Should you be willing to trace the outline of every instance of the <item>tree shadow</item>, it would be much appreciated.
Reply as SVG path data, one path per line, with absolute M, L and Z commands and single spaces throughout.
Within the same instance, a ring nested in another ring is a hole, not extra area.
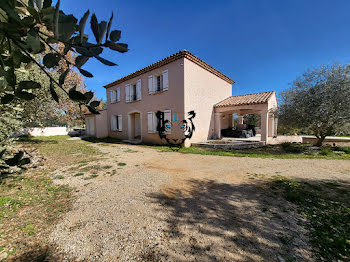
M 118 144 L 123 144 L 122 140 L 120 139 L 114 138 L 112 137 L 100 138 L 85 136 L 86 137 L 81 137 L 82 140 L 93 143 L 101 143 Z
M 192 179 L 187 182 L 188 187 L 180 189 L 166 189 L 161 193 L 148 195 L 158 207 L 156 214 L 161 213 L 166 215 L 154 215 L 165 223 L 164 242 L 155 249 L 144 255 L 144 259 L 156 260 L 181 261 L 282 261 L 281 258 L 287 261 L 310 261 L 310 249 L 303 228 L 299 225 L 302 220 L 295 211 L 295 206 L 288 202 L 267 191 L 270 187 L 263 182 L 257 182 L 241 184 L 232 184 L 222 183 L 212 180 L 200 180 Z

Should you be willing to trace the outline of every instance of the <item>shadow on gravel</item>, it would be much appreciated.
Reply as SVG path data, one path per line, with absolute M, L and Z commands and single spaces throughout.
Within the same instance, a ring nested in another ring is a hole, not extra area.
M 342 241 L 346 241 L 350 227 L 346 219 L 350 218 L 350 212 L 343 208 L 341 212 L 332 213 L 335 208 L 322 208 L 339 199 L 339 195 L 344 196 L 341 203 L 335 203 L 336 207 L 343 204 L 349 205 L 350 195 L 350 184 L 337 184 L 333 182 L 321 181 L 317 183 L 304 181 L 298 182 L 281 177 L 271 180 L 256 180 L 251 183 L 241 184 L 233 184 L 219 183 L 213 180 L 189 180 L 187 189 L 165 189 L 163 193 L 150 195 L 151 200 L 161 206 L 157 212 L 163 212 L 166 207 L 165 222 L 167 226 L 164 233 L 165 238 L 161 246 L 147 252 L 143 256 L 145 260 L 174 261 L 306 261 L 312 261 L 310 243 L 337 253 L 346 252 L 346 248 L 341 246 L 335 247 L 331 243 L 327 243 L 327 239 L 336 237 L 331 228 L 336 227 L 336 231 L 342 232 Z M 312 218 L 309 223 L 298 213 L 301 209 Z M 322 252 L 317 255 L 326 258 L 335 254 Z M 319 237 L 317 227 L 322 227 L 325 237 Z M 307 233 L 302 225 L 312 227 Z M 310 241 L 306 236 L 311 232 Z M 333 219 L 331 225 L 328 219 Z

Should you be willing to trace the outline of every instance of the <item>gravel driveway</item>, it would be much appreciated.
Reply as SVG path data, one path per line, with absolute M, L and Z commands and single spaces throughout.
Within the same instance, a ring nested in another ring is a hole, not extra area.
M 51 235 L 49 241 L 70 261 L 287 261 L 292 258 L 301 261 L 312 261 L 307 237 L 301 224 L 305 221 L 295 212 L 295 207 L 282 199 L 277 198 L 266 190 L 266 186 L 258 178 L 265 178 L 277 175 L 314 180 L 350 180 L 350 161 L 340 160 L 316 160 L 241 158 L 161 152 L 148 147 L 128 145 L 117 145 L 103 146 L 94 143 L 106 155 L 95 163 L 115 171 L 97 170 L 99 176 L 85 180 L 78 176 L 67 175 L 67 168 L 57 172 L 65 177 L 54 181 L 75 186 L 77 190 L 77 199 L 72 210 L 64 216 Z

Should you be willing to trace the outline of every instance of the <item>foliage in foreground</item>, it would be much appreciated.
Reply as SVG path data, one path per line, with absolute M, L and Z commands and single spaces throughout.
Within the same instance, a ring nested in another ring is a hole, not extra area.
M 15 97 L 26 100 L 32 100 L 35 96 L 31 90 L 43 88 L 40 83 L 33 81 L 17 81 L 16 72 L 25 70 L 34 65 L 43 71 L 50 81 L 49 86 L 44 87 L 50 91 L 53 100 L 59 102 L 59 97 L 55 88 L 59 88 L 64 92 L 74 101 L 87 107 L 92 113 L 97 113 L 96 108 L 100 103 L 91 100 L 93 96 L 92 92 L 83 94 L 74 87 L 67 91 L 62 87 L 72 66 L 77 68 L 81 74 L 88 77 L 94 76 L 81 67 L 91 58 L 95 58 L 104 64 L 110 66 L 117 65 L 99 56 L 105 47 L 120 52 L 128 52 L 127 44 L 117 43 L 121 36 L 121 31 L 117 30 L 111 31 L 113 12 L 108 24 L 105 20 L 99 23 L 94 13 L 91 17 L 91 28 L 96 40 L 95 44 L 88 42 L 88 36 L 84 33 L 89 14 L 88 10 L 79 22 L 73 15 L 66 15 L 60 8 L 60 0 L 58 0 L 56 6 L 52 6 L 52 0 L 30 0 L 26 1 L 16 0 L 2 0 L 0 4 L 0 80 L 2 94 L 1 103 L 6 104 L 12 101 Z M 50 70 L 58 66 L 62 59 L 67 66 L 66 71 L 62 72 L 58 80 L 51 76 Z M 42 63 L 36 61 L 34 56 L 43 52 L 47 47 L 50 51 L 43 57 Z M 68 52 L 76 52 L 80 54 L 74 62 L 65 58 Z M 64 46 L 62 53 L 56 47 Z
M 297 205 L 301 214 L 307 218 L 307 229 L 309 230 L 313 247 L 317 257 L 323 261 L 350 261 L 350 183 L 343 184 L 334 182 L 322 182 L 318 184 L 310 183 L 303 181 L 297 181 L 283 177 L 274 177 L 271 188 L 274 190 L 281 190 L 285 199 Z
M 297 129 L 304 129 L 310 134 L 315 135 L 318 139 L 318 145 L 321 145 L 326 136 L 335 135 L 348 135 L 350 123 L 350 65 L 342 66 L 338 64 L 334 64 L 331 66 L 325 66 L 307 71 L 299 78 L 292 83 L 292 87 L 288 90 L 281 93 L 282 102 L 279 106 L 279 124 L 282 126 Z

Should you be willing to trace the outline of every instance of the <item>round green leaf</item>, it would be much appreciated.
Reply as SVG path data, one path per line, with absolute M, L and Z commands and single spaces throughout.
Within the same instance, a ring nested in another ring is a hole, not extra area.
M 127 52 L 128 50 L 128 45 L 126 44 L 121 43 L 117 43 L 109 42 L 108 45 L 109 48 L 115 51 L 117 51 L 123 53 Z
M 31 100 L 35 98 L 35 95 L 32 93 L 31 93 L 24 91 L 19 91 L 21 92 L 17 92 L 16 95 L 18 97 L 25 100 Z
M 58 64 L 58 63 L 60 59 L 58 55 L 57 54 L 49 53 L 50 54 L 46 54 L 43 59 L 43 63 L 47 68 L 51 68 L 59 65 Z
M 86 77 L 93 77 L 93 75 L 89 72 L 83 69 L 79 68 L 78 68 L 81 74 Z
M 6 104 L 10 102 L 14 99 L 14 95 L 12 94 L 6 94 L 2 97 L 1 98 L 1 102 L 2 104 Z
M 90 104 L 91 107 L 95 108 L 99 106 L 100 105 L 100 101 L 92 101 Z
M 119 41 L 121 37 L 121 31 L 119 30 L 113 30 L 110 34 L 110 40 L 113 42 Z
M 86 103 L 89 103 L 93 97 L 94 95 L 94 93 L 90 91 L 85 93 L 84 94 L 86 98 Z
M 70 89 L 68 94 L 71 100 L 72 99 L 74 101 L 81 102 L 85 102 L 86 100 L 86 98 L 84 94 L 76 90 L 75 91 L 75 87 L 71 89 Z
M 25 90 L 37 89 L 41 88 L 41 87 L 40 83 L 33 81 L 21 81 L 18 85 L 18 91 Z

